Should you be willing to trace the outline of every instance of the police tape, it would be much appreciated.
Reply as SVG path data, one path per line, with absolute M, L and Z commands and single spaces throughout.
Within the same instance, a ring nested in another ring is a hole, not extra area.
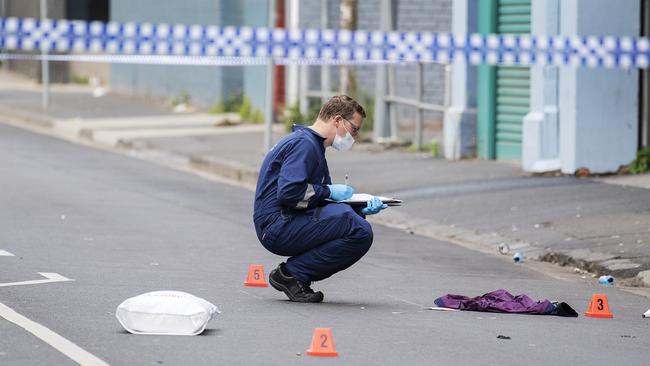
M 185 56 L 143 55 L 118 55 L 96 54 L 50 54 L 0 53 L 0 60 L 47 61 L 67 61 L 128 64 L 178 65 L 207 66 L 247 66 L 264 65 L 268 64 L 269 59 L 262 57 L 241 57 Z M 312 65 L 319 65 L 323 64 L 332 65 L 344 65 L 402 64 L 402 61 L 383 61 L 379 60 L 353 61 L 306 59 L 299 59 L 297 60 L 282 58 L 273 59 L 274 64 L 281 65 L 297 64 Z
M 603 36 L 562 36 L 495 34 L 488 35 L 474 34 L 462 35 L 426 32 L 401 32 L 263 28 L 210 26 L 198 25 L 106 22 L 21 18 L 0 18 L 0 50 L 10 51 L 2 57 L 19 59 L 21 51 L 38 51 L 55 54 L 29 55 L 36 59 L 114 62 L 204 65 L 255 65 L 267 63 L 270 58 L 277 64 L 366 64 L 432 62 L 449 63 L 459 59 L 472 64 L 509 65 L 521 66 L 538 65 L 620 68 L 648 68 L 650 63 L 650 41 L 646 38 Z

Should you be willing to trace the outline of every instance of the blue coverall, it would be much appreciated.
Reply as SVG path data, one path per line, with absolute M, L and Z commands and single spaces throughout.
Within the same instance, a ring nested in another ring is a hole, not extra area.
M 331 195 L 327 185 L 332 183 L 325 157 L 324 137 L 311 129 L 301 126 L 294 126 L 293 132 L 283 138 L 269 151 L 262 164 L 256 190 L 253 216 L 256 232 L 259 240 L 266 249 L 275 254 L 289 257 L 286 265 L 290 275 L 303 282 L 317 281 L 327 278 L 337 272 L 347 268 L 359 260 L 369 249 L 373 240 L 372 228 L 365 218 L 354 210 L 350 205 L 325 201 Z

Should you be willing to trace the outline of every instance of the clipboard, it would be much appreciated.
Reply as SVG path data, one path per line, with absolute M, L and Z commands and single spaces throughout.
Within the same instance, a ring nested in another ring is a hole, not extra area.
M 376 196 L 364 193 L 356 193 L 350 198 L 346 200 L 340 201 L 336 201 L 328 199 L 328 201 L 348 204 L 355 207 L 360 206 L 366 206 L 368 201 L 373 197 L 377 197 L 385 204 L 389 206 L 401 206 L 403 201 L 398 199 L 382 196 Z

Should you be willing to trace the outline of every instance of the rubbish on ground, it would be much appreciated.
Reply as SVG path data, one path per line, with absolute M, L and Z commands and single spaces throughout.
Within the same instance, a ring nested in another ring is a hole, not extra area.
M 555 307 L 555 311 L 551 315 L 555 315 L 567 317 L 578 317 L 578 314 L 571 306 L 564 302 L 554 301 L 552 301 L 552 303 Z
M 103 87 L 97 87 L 93 89 L 92 94 L 94 98 L 100 98 L 106 95 L 107 93 L 107 89 Z
M 614 281 L 614 278 L 610 275 L 602 275 L 604 276 L 600 276 L 598 280 L 598 283 L 602 285 L 613 285 Z
M 307 354 L 311 356 L 330 357 L 335 357 L 339 355 L 335 348 L 332 335 L 332 332 L 330 328 L 315 328 L 312 339 L 311 347 L 307 350 Z
M 613 318 L 613 314 L 610 311 L 608 304 L 607 296 L 604 294 L 594 294 L 588 309 L 585 313 L 585 316 L 589 317 L 598 318 Z
M 220 312 L 217 306 L 203 299 L 187 293 L 178 291 L 158 291 L 147 293 L 127 299 L 117 307 L 116 316 L 122 326 L 129 332 L 135 334 L 178 335 L 197 335 L 203 332 L 208 322 Z
M 249 269 L 246 281 L 244 283 L 245 286 L 254 287 L 268 287 L 268 283 L 266 282 L 264 273 L 264 269 L 263 265 L 259 264 L 250 264 Z
M 642 317 L 647 318 L 649 318 L 650 316 L 650 309 L 648 310 L 644 313 L 643 312 Z
M 188 109 L 188 108 L 187 104 L 183 103 L 179 103 L 173 107 L 173 112 L 178 113 L 186 112 Z
M 518 252 L 514 254 L 512 259 L 514 263 L 521 263 L 523 260 L 523 255 L 520 253 Z
M 510 252 L 510 248 L 508 244 L 506 243 L 502 243 L 498 245 L 498 249 L 499 253 L 503 254 L 504 255 L 508 254 Z
M 538 301 L 533 300 L 525 294 L 514 296 L 504 289 L 501 289 L 473 298 L 461 295 L 454 295 L 450 294 L 437 298 L 434 302 L 439 307 L 470 311 L 530 314 L 547 315 L 554 315 L 566 317 L 576 317 L 579 315 L 569 305 L 563 302 L 552 302 L 548 300 Z
M 509 336 L 499 335 L 498 334 L 497 339 L 504 339 L 509 340 L 512 338 Z
M 428 310 L 441 311 L 460 311 L 459 309 L 455 309 L 444 307 L 427 307 L 424 309 Z

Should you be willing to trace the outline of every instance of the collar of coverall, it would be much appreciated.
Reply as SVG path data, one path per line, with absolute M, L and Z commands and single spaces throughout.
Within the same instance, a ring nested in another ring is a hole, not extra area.
M 315 136 L 323 141 L 327 138 L 324 137 L 320 134 L 307 126 L 299 125 L 294 124 L 292 127 L 292 132 L 294 132 L 300 130 L 306 130 L 311 133 Z

